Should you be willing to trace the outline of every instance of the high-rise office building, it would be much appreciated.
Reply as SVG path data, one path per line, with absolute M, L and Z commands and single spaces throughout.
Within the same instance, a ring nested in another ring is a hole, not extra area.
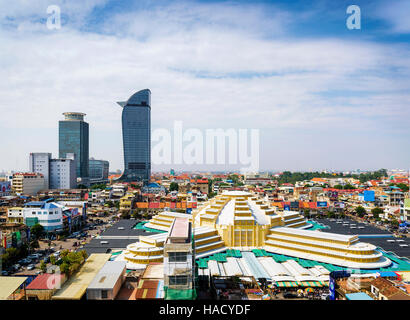
M 124 171 L 120 179 L 124 181 L 142 181 L 147 184 L 150 180 L 151 168 L 151 123 L 150 119 L 151 103 L 151 93 L 149 89 L 145 89 L 135 93 L 125 102 L 117 102 L 123 108 L 122 115 L 123 149 L 124 153 Z
M 59 158 L 66 159 L 68 153 L 74 153 L 76 162 L 76 171 L 77 177 L 82 178 L 82 180 L 88 179 L 89 175 L 89 125 L 84 119 L 85 113 L 71 112 L 64 113 L 65 119 L 59 122 Z
M 29 171 L 33 173 L 39 173 L 43 175 L 44 176 L 45 186 L 47 188 L 49 188 L 50 170 L 50 161 L 52 154 L 50 153 L 30 153 L 29 162 Z
M 105 160 L 97 160 L 93 158 L 89 158 L 89 176 L 90 180 L 108 180 L 109 170 L 109 162 Z

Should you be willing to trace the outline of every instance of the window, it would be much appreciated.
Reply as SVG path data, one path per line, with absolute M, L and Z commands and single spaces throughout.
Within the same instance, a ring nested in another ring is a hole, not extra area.
M 108 297 L 108 290 L 101 290 L 101 298 L 103 299 L 107 299 Z
M 186 262 L 187 260 L 187 253 L 185 252 L 169 252 L 169 262 Z
M 188 282 L 188 276 L 184 275 L 181 275 L 177 276 L 170 276 L 169 279 L 169 285 L 186 285 Z

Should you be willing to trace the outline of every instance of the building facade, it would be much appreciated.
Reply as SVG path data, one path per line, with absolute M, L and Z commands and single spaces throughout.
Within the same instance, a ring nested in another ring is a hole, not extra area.
M 69 159 L 50 159 L 50 180 L 49 189 L 73 189 L 77 187 L 76 161 L 73 158 Z M 70 156 L 70 154 L 67 155 Z
M 24 222 L 23 207 L 11 207 L 7 209 L 7 221 L 10 223 L 16 223 L 23 224 Z
M 23 210 L 24 222 L 29 228 L 36 224 L 41 224 L 46 232 L 56 232 L 63 229 L 63 220 L 62 209 L 63 207 L 54 203 L 45 201 L 33 201 L 35 202 L 30 202 L 25 205 Z
M 175 218 L 172 224 L 167 238 L 164 244 L 164 286 L 170 289 L 181 291 L 193 290 L 194 264 L 194 257 L 192 241 L 192 226 L 190 221 L 185 218 Z
M 105 160 L 97 160 L 93 158 L 89 158 L 89 176 L 90 180 L 108 180 L 109 170 L 109 162 Z
M 49 188 L 49 184 L 50 168 L 51 153 L 30 153 L 29 160 L 29 168 L 30 172 L 39 173 L 43 175 L 44 177 L 46 188 Z
M 151 93 L 149 89 L 144 89 L 134 94 L 125 102 L 117 102 L 123 108 L 122 115 L 123 149 L 124 153 L 124 171 L 120 179 L 124 181 L 143 181 L 145 184 L 149 182 L 151 171 L 151 120 L 150 116 L 151 106 Z
M 46 188 L 45 180 L 43 175 L 39 173 L 17 173 L 13 175 L 12 189 L 16 194 L 35 195 L 37 194 L 37 192 Z
M 68 153 L 74 153 L 76 161 L 76 171 L 77 177 L 84 179 L 88 179 L 89 175 L 89 125 L 84 119 L 85 113 L 71 112 L 64 113 L 65 119 L 59 122 L 59 158 L 66 159 Z

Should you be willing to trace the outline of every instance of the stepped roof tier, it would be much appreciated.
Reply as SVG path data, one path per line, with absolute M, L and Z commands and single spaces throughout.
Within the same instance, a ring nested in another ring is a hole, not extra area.
M 233 248 L 238 250 L 247 251 L 259 248 L 269 252 L 281 254 L 354 268 L 372 269 L 384 267 L 390 265 L 391 261 L 380 253 L 373 245 L 359 242 L 358 236 L 343 235 L 318 231 L 306 230 L 312 227 L 300 213 L 295 211 L 281 211 L 274 207 L 267 201 L 252 193 L 240 191 L 226 191 L 221 194 L 203 203 L 190 214 L 165 211 L 156 215 L 145 226 L 149 228 L 165 231 L 169 231 L 175 218 L 187 218 L 193 225 L 193 232 L 195 244 L 195 254 L 197 259 L 220 253 Z M 163 262 L 163 247 L 169 233 L 162 233 L 157 235 L 145 236 L 140 236 L 139 241 L 129 245 L 117 259 L 126 260 L 128 269 L 144 269 L 149 262 Z M 235 270 L 239 268 L 232 266 Z

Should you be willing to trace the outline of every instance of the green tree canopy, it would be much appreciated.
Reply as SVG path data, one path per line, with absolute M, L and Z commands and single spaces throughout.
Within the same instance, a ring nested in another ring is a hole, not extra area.
M 374 207 L 371 211 L 371 212 L 373 215 L 373 217 L 377 219 L 377 217 L 378 219 L 380 214 L 383 214 L 384 211 L 382 211 L 384 210 L 378 207 L 375 208 Z
M 171 182 L 170 184 L 169 191 L 178 191 L 179 189 L 178 183 L 174 182 Z
M 357 214 L 359 217 L 363 217 L 366 213 L 365 207 L 364 209 L 362 206 L 357 206 L 355 210 Z
M 40 224 L 37 223 L 31 227 L 30 232 L 35 238 L 35 239 L 39 239 L 43 236 L 45 232 L 44 227 Z

